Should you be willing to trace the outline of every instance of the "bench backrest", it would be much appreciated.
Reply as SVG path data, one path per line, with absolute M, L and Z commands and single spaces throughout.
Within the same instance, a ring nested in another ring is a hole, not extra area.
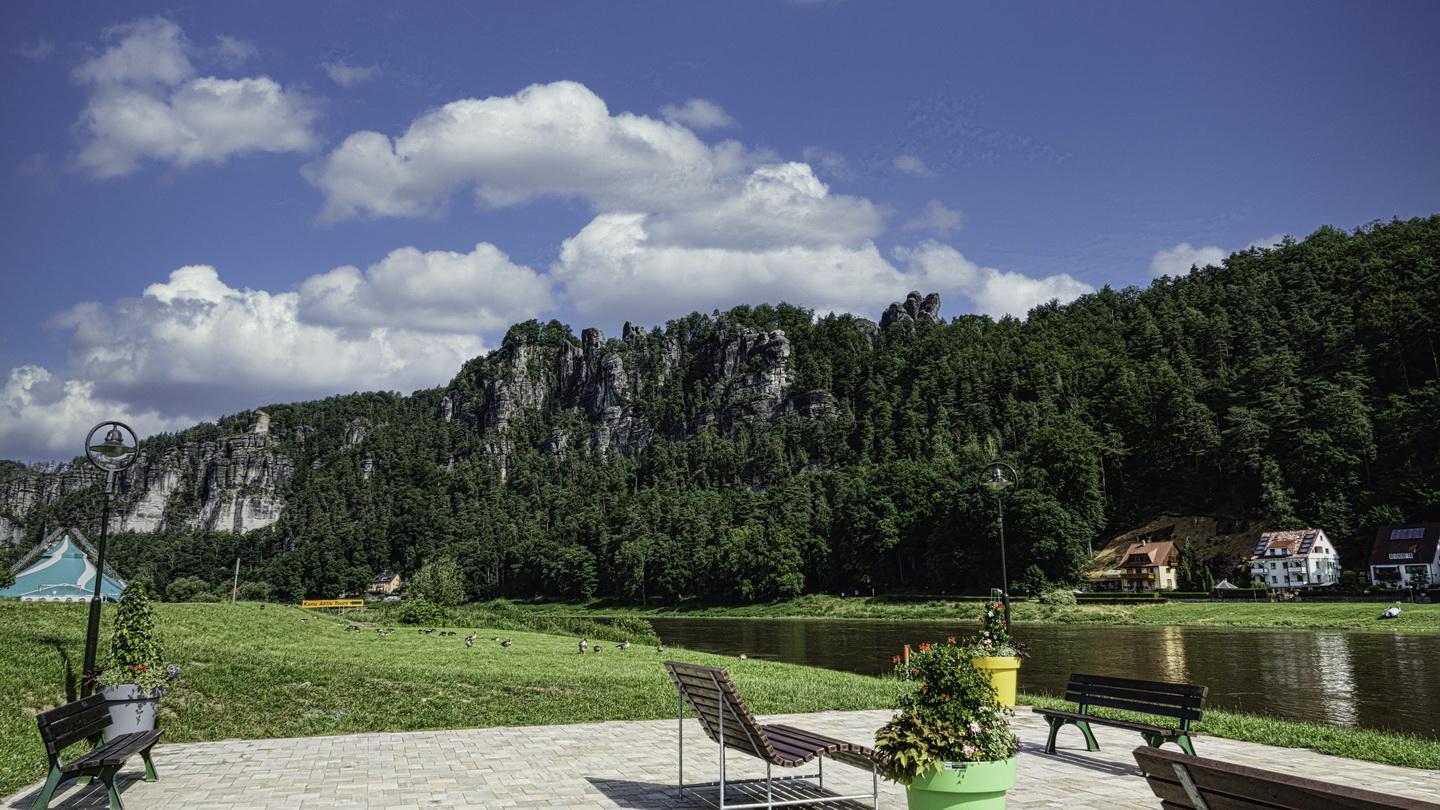
M 1135 680 L 1092 675 L 1072 674 L 1066 690 L 1066 700 L 1087 706 L 1094 706 L 1160 715 L 1180 719 L 1187 722 L 1201 719 L 1208 688 L 1204 686 Z
M 773 760 L 777 754 L 760 725 L 739 694 L 726 669 L 667 661 L 665 666 L 678 688 L 680 697 L 689 705 L 707 735 L 719 744 L 723 725 L 724 746 L 767 760 Z
M 1310 779 L 1217 760 L 1191 756 L 1168 749 L 1140 746 L 1133 753 L 1155 796 L 1163 801 L 1163 807 L 1178 810 L 1207 807 L 1213 810 L 1251 808 L 1309 810 L 1340 808 L 1347 810 L 1440 810 L 1439 804 Z
M 97 693 L 41 713 L 37 717 L 38 727 L 49 757 L 58 757 L 61 751 L 76 742 L 99 734 L 112 723 L 104 696 Z

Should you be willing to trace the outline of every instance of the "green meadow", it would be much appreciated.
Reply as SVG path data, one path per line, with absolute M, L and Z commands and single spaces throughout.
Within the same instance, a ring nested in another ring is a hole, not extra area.
M 387 614 L 368 609 L 345 614 L 242 602 L 233 604 L 154 604 L 167 660 L 185 671 L 161 702 L 159 725 L 166 729 L 163 743 L 224 739 L 317 736 L 363 732 L 557 724 L 674 717 L 677 699 L 662 662 L 677 657 L 689 662 L 725 666 L 744 677 L 746 699 L 759 714 L 884 708 L 894 685 L 874 678 L 762 661 L 746 661 L 677 649 L 657 652 L 652 639 L 621 652 L 615 629 L 572 620 L 567 626 L 581 632 L 560 635 L 515 629 L 532 620 L 485 611 L 457 611 L 458 622 L 484 615 L 502 627 L 458 623 L 425 635 L 412 626 L 389 623 Z M 44 778 L 45 764 L 34 715 L 76 697 L 83 658 L 87 604 L 25 603 L 0 600 L 0 736 L 0 797 Z M 601 654 L 579 655 L 577 642 L 587 629 L 589 639 L 606 647 Z M 106 651 L 111 607 L 102 615 L 100 657 Z M 508 648 L 490 639 L 496 635 L 514 640 Z M 466 648 L 464 638 L 477 632 L 474 648 Z M 383 637 L 375 629 L 392 627 L 396 632 Z M 342 629 L 355 622 L 361 632 Z
M 758 660 L 745 661 L 673 648 L 657 652 L 643 622 L 622 619 L 609 627 L 574 618 L 486 606 L 455 611 L 452 623 L 428 634 L 392 621 L 390 613 L 372 609 L 336 613 L 242 602 L 233 604 L 155 604 L 167 660 L 185 671 L 160 704 L 164 742 L 332 735 L 365 732 L 556 724 L 674 717 L 676 696 L 661 663 L 668 658 L 728 667 L 742 683 L 746 699 L 758 714 L 886 708 L 894 693 L 892 681 Z M 0 602 L 0 736 L 0 797 L 43 779 L 45 767 L 34 714 L 78 696 L 87 605 Z M 1343 756 L 1425 768 L 1440 768 L 1440 743 L 1401 735 L 1341 729 L 1208 711 L 1203 733 L 1318 750 Z M 577 640 L 583 636 L 606 647 L 601 654 L 578 655 Z M 102 616 L 101 657 L 106 649 L 111 607 Z M 463 642 L 470 633 L 478 634 L 473 649 Z M 508 648 L 491 639 L 496 636 L 514 640 Z M 628 651 L 615 647 L 624 638 L 634 643 Z M 384 637 L 375 630 L 394 627 L 395 632 Z

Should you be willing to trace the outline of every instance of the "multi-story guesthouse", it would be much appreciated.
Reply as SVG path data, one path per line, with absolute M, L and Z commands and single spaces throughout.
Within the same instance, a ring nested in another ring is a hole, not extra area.
M 1261 536 L 1250 558 L 1251 573 L 1256 582 L 1274 590 L 1308 589 L 1333 585 L 1339 581 L 1340 567 L 1337 552 L 1334 545 L 1321 529 L 1312 528 L 1300 530 L 1267 532 Z
M 401 587 L 401 578 L 399 574 L 389 573 L 382 573 L 373 579 L 368 592 L 373 595 L 391 595 L 396 593 Z
M 1149 541 L 1142 539 L 1128 547 L 1113 579 L 1118 579 L 1122 591 L 1150 591 L 1177 588 L 1180 550 L 1176 540 Z
M 1370 574 L 1372 583 L 1389 588 L 1431 588 L 1440 583 L 1440 523 L 1384 526 L 1379 527 L 1370 558 Z

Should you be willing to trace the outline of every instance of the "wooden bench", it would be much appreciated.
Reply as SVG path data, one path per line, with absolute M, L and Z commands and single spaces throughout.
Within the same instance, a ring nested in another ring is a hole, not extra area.
M 103 740 L 105 731 L 111 724 L 105 697 L 99 693 L 38 714 L 37 719 L 40 733 L 50 765 L 50 772 L 39 794 L 31 806 L 31 810 L 45 810 L 57 787 L 67 779 L 98 777 L 106 787 L 110 810 L 124 810 L 115 781 L 116 774 L 129 757 L 137 753 L 142 756 L 145 768 L 145 781 L 155 781 L 157 777 L 151 756 L 151 749 L 164 730 L 154 730 L 130 733 L 117 736 L 68 762 L 62 761 L 62 751 L 78 741 L 99 736 Z
M 1091 730 L 1090 725 L 1102 725 L 1140 732 L 1148 745 L 1158 747 L 1166 742 L 1174 742 L 1190 755 L 1195 753 L 1190 737 L 1190 722 L 1200 720 L 1208 688 L 1203 686 L 1146 681 L 1093 675 L 1072 674 L 1066 688 L 1065 700 L 1079 704 L 1075 712 L 1035 707 L 1034 712 L 1044 716 L 1049 724 L 1049 734 L 1045 750 L 1046 754 L 1054 754 L 1057 732 L 1064 725 L 1073 724 L 1084 734 L 1089 751 L 1098 751 L 1099 747 Z M 1096 715 L 1092 711 L 1097 707 L 1141 713 L 1179 721 L 1165 726 L 1149 723 L 1120 720 Z
M 1212 759 L 1207 759 L 1142 745 L 1133 751 L 1136 762 L 1146 774 L 1149 786 L 1165 810 L 1241 810 L 1245 808 L 1278 810 L 1440 810 L 1440 804 L 1331 783 Z
M 679 754 L 679 786 L 682 798 L 687 790 L 719 787 L 719 807 L 727 810 L 868 799 L 878 808 L 878 777 L 889 761 L 884 755 L 869 747 L 832 738 L 790 726 L 760 724 L 742 700 L 726 669 L 666 661 L 665 666 L 678 688 L 680 723 Z M 688 784 L 684 781 L 684 707 L 688 704 L 707 736 L 719 745 L 719 781 Z M 796 768 L 818 758 L 827 758 L 872 772 L 872 793 L 844 796 L 827 793 L 824 787 L 823 759 L 817 760 L 818 774 L 772 778 L 771 765 Z M 725 749 L 736 750 L 766 762 L 766 777 L 762 780 L 726 780 Z M 761 783 L 765 785 L 765 801 L 745 804 L 726 804 L 727 787 Z M 818 791 L 797 792 L 782 784 L 777 791 L 776 782 L 801 782 L 818 777 Z

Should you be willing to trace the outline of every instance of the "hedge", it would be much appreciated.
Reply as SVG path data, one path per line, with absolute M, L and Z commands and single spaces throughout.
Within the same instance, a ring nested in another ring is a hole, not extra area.
M 1121 602 L 1144 601 L 1154 601 L 1165 598 L 1155 592 L 1111 592 L 1109 593 L 1088 593 L 1076 594 L 1077 601 L 1082 603 L 1091 602 Z

